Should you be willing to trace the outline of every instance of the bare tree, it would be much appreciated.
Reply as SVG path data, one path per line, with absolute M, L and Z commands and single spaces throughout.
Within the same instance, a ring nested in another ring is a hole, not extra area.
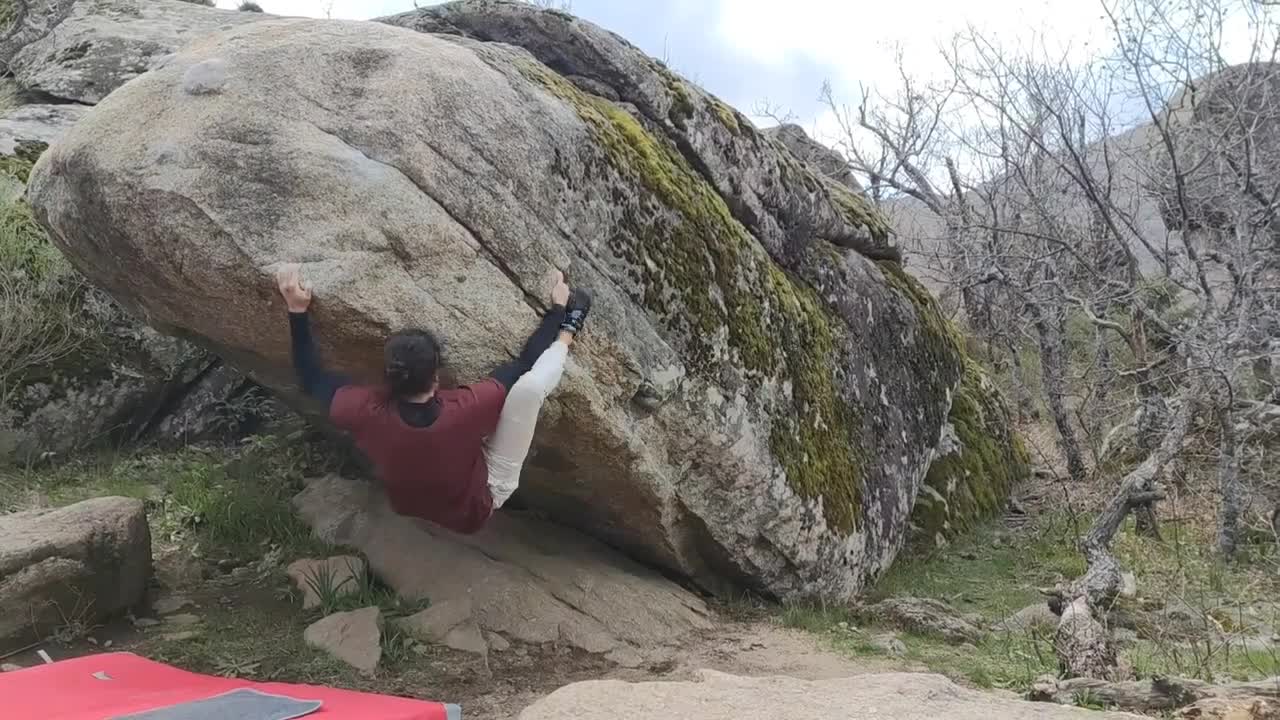
M 1033 200 L 1042 200 L 1041 185 L 1048 181 L 1044 143 L 1011 131 L 1007 126 L 967 129 L 954 124 L 954 115 L 977 106 L 972 95 L 966 97 L 967 69 L 955 64 L 952 80 L 942 85 L 922 85 L 905 72 L 899 56 L 900 90 L 891 98 L 863 89 L 858 106 L 841 105 L 828 83 L 820 95 L 839 127 L 837 142 L 877 203 L 915 203 L 938 221 L 939 230 L 921 250 L 933 261 L 933 276 L 946 279 L 971 330 L 986 342 L 988 359 L 999 357 L 996 348 L 1006 350 L 1009 363 L 1020 363 L 1018 348 L 1029 338 L 1039 350 L 1040 379 L 1071 479 L 1083 483 L 1087 474 L 1081 443 L 1069 410 L 1065 326 L 1068 303 L 1057 283 L 1060 249 L 1037 239 L 1044 231 L 1037 219 L 1053 218 L 1047 207 L 1008 202 L 1012 185 L 1032 186 L 1036 192 L 1022 194 Z M 1030 391 L 1018 389 L 1019 408 L 1029 407 Z M 1026 318 L 1033 323 L 1030 338 L 1018 329 Z M 953 60 L 965 51 L 958 46 L 950 49 Z M 960 157 L 970 158 L 969 166 L 962 169 Z M 943 292 L 942 301 L 947 304 L 952 292 Z
M 1218 506 L 1217 550 L 1226 558 L 1235 555 L 1250 506 L 1263 504 L 1258 492 L 1260 448 L 1280 416 L 1274 365 L 1280 316 L 1280 76 L 1276 25 L 1249 0 L 1101 0 L 1115 40 L 1111 54 L 1079 64 L 1040 41 L 1013 53 L 975 30 L 963 33 L 943 51 L 950 71 L 945 82 L 924 86 L 902 71 L 899 92 L 888 98 L 864 91 L 856 106 L 842 106 L 827 85 L 820 96 L 837 119 L 840 146 L 874 198 L 891 212 L 908 205 L 931 217 L 933 231 L 914 252 L 991 352 L 1017 362 L 1021 348 L 1032 347 L 1040 367 L 1040 392 L 1054 422 L 1068 474 L 1076 483 L 1112 467 L 1086 463 L 1083 436 L 1096 451 L 1113 423 L 1132 425 L 1134 455 L 1112 499 L 1079 545 L 1090 569 L 1080 580 L 1053 592 L 1061 618 L 1057 646 L 1066 674 L 1107 677 L 1116 669 L 1105 620 L 1119 585 L 1119 566 L 1108 547 L 1130 512 L 1142 533 L 1158 538 L 1162 474 L 1194 436 L 1211 441 Z M 1245 16 L 1254 32 L 1246 63 L 1232 65 L 1223 46 L 1227 19 Z

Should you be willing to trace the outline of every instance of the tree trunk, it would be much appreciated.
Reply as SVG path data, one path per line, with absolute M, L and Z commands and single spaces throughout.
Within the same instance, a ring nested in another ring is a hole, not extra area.
M 1244 504 L 1239 474 L 1240 468 L 1240 449 L 1236 434 L 1232 414 L 1230 408 L 1220 405 L 1215 412 L 1221 434 L 1221 448 L 1218 466 L 1220 501 L 1218 523 L 1218 551 L 1225 558 L 1229 559 L 1234 557 L 1239 545 L 1239 526 Z
M 1277 383 L 1274 372 L 1272 360 L 1267 354 L 1254 359 L 1251 365 L 1252 372 L 1260 390 L 1259 395 L 1262 400 L 1268 402 L 1280 402 L 1280 384 Z
M 1138 449 L 1148 454 L 1155 450 L 1167 429 L 1169 421 L 1169 413 L 1168 404 L 1150 379 L 1143 373 L 1139 378 L 1137 389 L 1139 400 L 1139 410 L 1136 422 L 1136 431 L 1135 438 Z M 1161 539 L 1158 517 L 1154 503 L 1149 503 L 1135 509 L 1135 529 L 1139 535 L 1157 540 Z
M 1067 364 L 1064 351 L 1061 328 L 1056 318 L 1046 318 L 1043 309 L 1036 307 L 1032 310 L 1035 314 L 1041 353 L 1042 380 L 1050 411 L 1057 429 L 1059 445 L 1067 465 L 1068 473 L 1074 483 L 1082 484 L 1086 481 L 1087 473 L 1078 439 L 1066 405 L 1067 392 L 1066 388 Z
M 1193 403 L 1189 399 L 1157 449 L 1123 479 L 1117 492 L 1079 544 L 1087 564 L 1086 573 L 1057 595 L 1061 618 L 1055 637 L 1055 649 L 1063 675 L 1067 677 L 1109 678 L 1116 668 L 1116 657 L 1109 633 L 1101 619 L 1112 606 L 1123 585 L 1120 566 L 1110 551 L 1110 544 L 1131 510 L 1162 498 L 1162 490 L 1156 482 L 1165 466 L 1180 452 L 1190 421 Z
M 1198 680 L 1167 678 L 1125 682 L 1112 682 L 1090 678 L 1078 678 L 1062 680 L 1048 676 L 1037 679 L 1027 697 L 1034 701 L 1074 705 L 1083 696 L 1121 710 L 1149 713 L 1159 713 L 1178 709 L 1202 700 L 1213 698 L 1227 699 L 1280 698 L 1280 678 L 1251 682 L 1241 682 L 1222 685 L 1212 685 Z
M 1012 341 L 1007 341 L 1006 346 L 1009 353 L 1009 358 L 1013 368 L 1013 382 L 1016 399 L 1016 404 L 1019 422 L 1027 422 L 1034 419 L 1039 419 L 1039 414 L 1036 408 L 1033 395 L 1025 381 L 1025 371 L 1018 348 Z

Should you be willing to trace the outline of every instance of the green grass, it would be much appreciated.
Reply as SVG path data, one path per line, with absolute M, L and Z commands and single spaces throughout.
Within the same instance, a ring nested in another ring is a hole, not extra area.
M 904 634 L 901 639 L 907 648 L 906 660 L 920 663 L 941 674 L 983 688 L 998 688 L 1024 692 L 1037 677 L 1057 672 L 1057 660 L 1054 654 L 1052 639 L 1044 635 L 1032 633 L 995 633 L 973 647 L 947 645 L 933 639 Z
M 252 607 L 214 607 L 204 614 L 205 631 L 195 638 L 178 642 L 164 640 L 159 633 L 147 637 L 135 651 L 153 659 L 192 671 L 228 676 L 246 677 L 257 680 L 275 680 L 337 686 L 349 685 L 354 681 L 352 669 L 333 657 L 308 647 L 302 637 L 309 620 L 288 605 L 256 604 Z
M 977 687 L 988 688 L 1024 689 L 1039 676 L 1056 672 L 1056 662 L 1051 639 L 1044 635 L 1033 633 L 993 633 L 974 646 L 953 646 L 936 639 L 909 633 L 894 633 L 907 649 L 899 659 L 905 666 L 922 665 L 933 671 Z M 878 657 L 887 653 L 873 641 L 874 636 L 890 630 L 874 626 L 860 627 L 856 616 L 849 610 L 831 606 L 791 605 L 781 609 L 781 621 L 785 626 L 821 635 L 833 649 L 851 657 Z
M 1228 679 L 1242 681 L 1280 676 L 1280 645 L 1268 650 L 1244 648 L 1235 643 L 1203 639 L 1188 646 L 1141 640 L 1125 652 L 1125 656 L 1133 666 L 1138 677 L 1149 677 L 1157 675 L 1170 675 L 1208 680 Z
M 235 448 L 204 449 L 193 447 L 169 451 L 144 451 L 122 454 L 109 453 L 48 467 L 0 469 L 0 510 L 16 510 L 23 499 L 36 494 L 50 505 L 66 505 L 95 496 L 116 495 L 147 500 L 154 530 L 170 541 L 190 542 L 193 552 L 209 557 L 253 558 L 261 555 L 264 548 L 277 547 L 287 555 L 318 554 L 332 549 L 312 538 L 309 530 L 295 514 L 289 501 L 300 489 L 303 475 L 323 464 L 327 460 L 299 438 L 258 437 Z
M 1013 531 L 988 523 L 945 548 L 916 554 L 905 551 L 871 594 L 874 599 L 898 596 L 928 597 L 945 601 L 963 612 L 975 612 L 994 619 L 1000 619 L 1040 599 L 1038 588 L 1049 586 L 1060 580 L 1077 576 L 1084 571 L 1084 562 L 1074 548 L 1072 525 L 1065 517 L 1050 519 L 1031 529 Z
M 317 619 L 335 613 L 375 606 L 381 608 L 386 619 L 406 617 L 429 607 L 429 600 L 408 600 L 400 598 L 393 589 L 378 580 L 366 566 L 363 571 L 355 571 L 354 567 L 348 567 L 352 575 L 339 582 L 328 565 L 324 564 L 307 573 L 303 580 L 319 599 L 319 605 L 314 611 Z
M 1225 565 L 1214 557 L 1211 526 L 1166 523 L 1164 543 L 1136 536 L 1130 523 L 1117 538 L 1114 551 L 1124 568 L 1135 573 L 1139 591 L 1137 601 L 1128 601 L 1136 612 L 1151 601 L 1182 602 L 1205 615 L 1204 630 L 1195 630 L 1190 637 L 1161 636 L 1164 628 L 1159 615 L 1141 615 L 1155 632 L 1139 630 L 1139 639 L 1120 646 L 1121 656 L 1140 678 L 1164 675 L 1183 677 L 1248 680 L 1280 675 L 1280 645 L 1246 651 L 1241 640 L 1260 631 L 1257 627 L 1245 630 L 1244 618 L 1250 609 L 1263 614 L 1252 622 L 1280 634 L 1280 583 L 1273 544 L 1247 547 L 1244 561 Z M 1066 514 L 1042 517 L 1024 530 L 1012 530 L 990 523 L 948 547 L 917 554 L 905 553 L 865 600 L 910 596 L 944 600 L 962 613 L 981 615 L 986 626 L 997 626 L 1014 612 L 1044 599 L 1038 590 L 1078 576 L 1086 567 L 1073 546 L 1078 532 Z M 1058 672 L 1051 630 L 992 631 L 977 645 L 952 646 L 934 637 L 897 633 L 907 650 L 898 660 L 906 668 L 922 666 L 972 686 L 1023 691 L 1039 676 Z M 838 651 L 853 657 L 885 656 L 872 638 L 890 629 L 862 624 L 851 608 L 828 605 L 797 604 L 775 609 L 783 625 L 817 634 Z

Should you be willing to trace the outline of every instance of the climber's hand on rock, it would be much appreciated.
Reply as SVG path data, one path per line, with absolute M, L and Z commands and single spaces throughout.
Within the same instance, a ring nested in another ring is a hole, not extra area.
M 554 282 L 551 294 L 552 306 L 564 307 L 567 305 L 570 295 L 570 289 L 564 279 L 564 274 L 560 271 L 554 272 Z
M 306 286 L 302 279 L 300 264 L 285 264 L 277 272 L 278 287 L 291 313 L 304 313 L 308 311 L 312 296 L 310 288 Z

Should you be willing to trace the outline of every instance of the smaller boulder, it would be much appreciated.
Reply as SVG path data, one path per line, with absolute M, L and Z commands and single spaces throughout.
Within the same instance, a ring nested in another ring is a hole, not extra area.
M 301 559 L 289 565 L 286 572 L 303 594 L 303 609 L 311 609 L 321 606 L 323 596 L 343 597 L 359 592 L 362 580 L 366 572 L 365 562 L 361 557 L 343 555 L 320 560 L 312 559 Z
M 510 649 L 511 645 L 507 640 L 497 633 L 490 632 L 485 634 L 486 639 L 488 643 L 489 649 L 495 652 L 504 652 Z
M 378 607 L 368 607 L 358 610 L 330 615 L 310 625 L 304 632 L 304 639 L 308 646 L 325 652 L 366 674 L 372 674 L 380 661 L 382 649 L 381 640 L 382 618 Z
M 439 644 L 460 651 L 487 656 L 489 646 L 473 616 L 471 603 L 464 601 L 447 601 L 432 606 L 418 613 L 403 619 L 399 623 L 400 628 L 420 641 Z
M 983 636 L 983 631 L 947 604 L 933 599 L 904 597 L 887 599 L 870 607 L 867 612 L 873 618 L 903 630 L 923 635 L 935 636 L 955 645 L 979 642 Z
M 904 643 L 895 635 L 891 633 L 887 633 L 874 636 L 871 640 L 871 644 L 876 648 L 889 655 L 897 657 L 903 656 L 907 653 L 907 649 Z
M 74 621 L 86 627 L 138 604 L 144 597 L 151 572 L 151 538 L 142 500 L 107 496 L 60 508 L 29 511 L 0 516 L 0 647 L 40 639 Z
M 187 627 L 200 624 L 203 620 L 198 615 L 187 613 L 170 615 L 163 620 L 165 624 L 176 627 Z
M 1136 578 L 1133 572 L 1123 572 L 1121 575 L 1121 588 L 1119 593 L 1120 597 L 1128 599 L 1133 599 L 1137 597 L 1138 593 L 1138 588 Z

